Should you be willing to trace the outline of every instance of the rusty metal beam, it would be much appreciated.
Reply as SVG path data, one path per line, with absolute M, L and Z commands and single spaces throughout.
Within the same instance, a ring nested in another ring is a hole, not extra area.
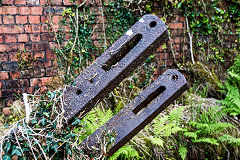
M 116 152 L 120 148 L 125 144 L 149 123 L 160 113 L 187 89 L 187 83 L 185 77 L 179 72 L 177 70 L 169 69 L 135 98 L 130 104 L 125 107 L 117 114 L 100 128 L 92 134 L 79 145 L 83 150 L 95 148 L 101 147 L 100 146 L 101 137 L 103 137 L 104 131 L 111 131 L 111 133 L 115 133 L 116 135 L 114 144 L 110 148 L 107 152 L 109 156 Z
M 68 86 L 64 94 L 64 107 L 65 111 L 64 115 L 68 123 L 75 115 L 80 114 L 81 118 L 92 109 L 95 105 L 98 102 L 108 95 L 119 83 L 133 72 L 136 68 L 138 66 L 144 63 L 148 56 L 150 56 L 160 45 L 168 40 L 168 34 L 167 29 L 165 25 L 157 16 L 151 15 L 145 15 L 135 24 L 119 39 L 106 51 L 98 58 L 96 59 L 94 63 L 83 71 L 74 81 L 73 86 Z

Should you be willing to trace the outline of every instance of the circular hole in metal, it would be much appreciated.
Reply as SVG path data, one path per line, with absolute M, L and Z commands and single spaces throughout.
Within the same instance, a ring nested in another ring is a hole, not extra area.
M 76 92 L 77 95 L 79 95 L 83 92 L 82 91 L 78 89 Z
M 150 22 L 149 26 L 152 28 L 156 26 L 157 24 L 157 22 L 155 21 L 151 21 L 153 22 Z
M 90 79 L 89 82 L 92 83 L 94 82 L 93 79 Z
M 177 75 L 173 75 L 172 78 L 173 80 L 177 80 L 178 78 L 178 76 Z

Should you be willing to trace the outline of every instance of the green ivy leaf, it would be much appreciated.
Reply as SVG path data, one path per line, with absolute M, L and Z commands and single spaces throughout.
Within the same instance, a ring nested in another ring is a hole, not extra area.
M 15 155 L 22 156 L 22 153 L 18 150 L 20 149 L 16 148 L 13 150 L 12 151 L 11 155 Z
M 6 142 L 6 146 L 3 148 L 7 148 L 5 149 L 6 153 L 10 150 L 11 146 L 11 143 L 10 142 Z
M 3 159 L 4 160 L 11 160 L 10 156 L 6 155 L 2 157 Z

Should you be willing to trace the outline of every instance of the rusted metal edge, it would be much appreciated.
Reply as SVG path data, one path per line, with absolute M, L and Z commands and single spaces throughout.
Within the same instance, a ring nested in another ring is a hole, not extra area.
M 119 83 L 133 72 L 136 68 L 138 66 L 144 63 L 148 56 L 150 56 L 160 45 L 168 40 L 168 34 L 166 25 L 156 16 L 151 15 L 145 15 L 135 24 L 119 39 L 106 51 L 98 58 L 97 58 L 93 64 L 85 69 L 74 81 L 73 86 L 68 86 L 64 94 L 64 108 L 65 112 L 64 115 L 68 123 L 76 115 L 80 114 L 80 117 L 82 117 L 92 109 L 95 105 L 98 102 L 108 95 Z
M 109 131 L 116 134 L 115 141 L 112 147 L 107 152 L 109 156 L 116 152 L 120 148 L 125 144 L 149 123 L 160 113 L 187 89 L 187 82 L 184 76 L 179 72 L 177 70 L 169 69 L 135 98 L 131 103 L 122 109 L 122 110 L 106 123 L 81 143 L 80 146 L 83 150 L 88 150 L 92 148 L 98 148 L 101 140 L 100 137 L 103 137 L 104 131 Z

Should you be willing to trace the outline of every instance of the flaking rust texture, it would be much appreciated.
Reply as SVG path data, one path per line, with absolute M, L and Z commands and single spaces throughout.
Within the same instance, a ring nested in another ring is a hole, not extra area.
M 92 109 L 95 105 L 98 102 L 108 95 L 119 83 L 133 72 L 139 65 L 143 64 L 147 57 L 151 55 L 160 45 L 168 40 L 168 34 L 166 26 L 157 16 L 151 15 L 145 15 L 135 24 L 119 39 L 107 50 L 98 58 L 96 59 L 94 63 L 83 71 L 74 81 L 73 86 L 68 86 L 64 94 L 64 104 L 65 116 L 68 123 L 74 116 L 79 115 L 82 117 Z
M 155 81 L 151 84 L 133 100 L 130 104 L 125 107 L 117 114 L 100 128 L 92 134 L 79 145 L 84 150 L 89 150 L 100 147 L 101 139 L 104 135 L 105 131 L 116 134 L 115 141 L 107 152 L 109 156 L 116 152 L 120 148 L 125 144 L 141 130 L 157 116 L 161 112 L 169 105 L 187 89 L 187 83 L 185 77 L 179 72 L 177 70 L 169 69 L 163 74 Z

